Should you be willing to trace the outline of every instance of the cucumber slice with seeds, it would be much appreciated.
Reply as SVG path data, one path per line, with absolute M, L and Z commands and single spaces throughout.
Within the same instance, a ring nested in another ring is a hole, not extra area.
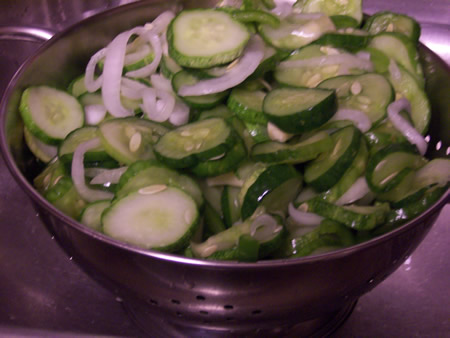
M 33 135 L 46 144 L 55 145 L 59 144 L 71 131 L 82 126 L 84 122 L 84 112 L 82 107 L 75 97 L 63 91 L 53 88 L 45 86 L 36 86 L 27 88 L 22 95 L 19 108 L 24 124 Z
M 143 161 L 137 161 L 130 165 L 126 171 L 122 175 L 116 187 L 115 194 L 115 198 L 119 199 L 134 191 L 136 191 L 147 186 L 158 184 L 165 184 L 179 188 L 191 196 L 200 208 L 204 202 L 201 190 L 197 183 L 189 176 L 181 174 L 174 170 L 168 168 L 162 164 L 155 160 L 147 160 Z
M 338 15 L 345 15 L 349 16 L 353 18 L 359 23 L 361 22 L 363 17 L 362 8 L 362 0 L 298 0 L 294 6 L 302 10 L 303 13 L 323 13 L 329 16 Z
M 153 146 L 168 129 L 158 124 L 148 120 L 141 119 L 134 117 L 129 117 L 125 118 L 119 118 L 106 120 L 99 125 L 99 134 L 103 146 L 108 154 L 113 158 L 122 163 L 131 164 L 139 160 L 154 159 Z
M 80 223 L 81 223 L 97 231 L 101 231 L 102 227 L 101 218 L 102 212 L 112 204 L 109 200 L 102 200 L 100 201 L 92 202 L 85 207 L 81 213 L 80 218 Z
M 336 90 L 338 101 L 338 105 L 339 109 L 344 108 L 360 110 L 368 116 L 372 123 L 376 123 L 382 120 L 386 115 L 387 106 L 394 100 L 394 92 L 392 87 L 388 80 L 383 75 L 372 73 L 358 75 L 346 75 L 328 79 L 319 84 L 317 88 L 324 88 Z
M 334 90 L 305 88 L 277 88 L 268 93 L 264 100 L 263 106 L 263 110 L 268 120 L 284 131 L 290 133 L 300 133 L 312 130 L 319 127 L 329 120 L 335 113 L 337 109 L 336 95 Z
M 397 13 L 394 13 L 387 11 L 376 13 L 369 18 L 364 25 L 363 29 L 367 30 L 371 35 L 375 35 L 384 32 L 395 32 L 402 33 L 414 42 L 418 42 L 420 35 L 420 26 L 417 21 L 410 17 L 406 15 Z
M 181 66 L 195 68 L 206 68 L 230 62 L 239 57 L 248 41 L 250 37 L 248 29 L 241 23 L 232 18 L 231 15 L 223 11 L 208 9 L 183 10 L 174 18 L 168 28 L 167 35 L 170 56 Z
M 207 160 L 227 153 L 236 142 L 236 136 L 233 131 L 223 118 L 210 118 L 182 126 L 165 134 L 154 147 L 155 154 L 160 161 L 173 168 L 184 168 L 194 166 L 201 161 Z
M 102 213 L 103 232 L 111 237 L 142 248 L 173 252 L 187 247 L 189 241 L 197 226 L 199 219 L 199 213 L 195 201 L 187 194 L 178 188 L 161 185 L 153 185 L 132 193 L 114 202 Z
M 85 86 L 85 75 L 81 75 L 73 80 L 69 85 L 68 88 L 68 92 L 74 96 L 78 98 L 79 97 L 83 94 L 87 93 L 87 90 Z
M 177 64 L 170 56 L 163 54 L 161 60 L 160 64 L 160 68 L 161 72 L 166 78 L 171 79 L 174 75 L 182 70 L 182 67 Z
M 56 146 L 50 145 L 44 143 L 36 137 L 24 126 L 24 138 L 27 145 L 30 150 L 33 154 L 35 156 L 40 160 L 45 163 L 50 161 L 57 155 L 58 149 Z
M 351 165 L 358 152 L 360 145 L 360 141 L 362 136 L 360 131 L 356 128 L 352 126 L 348 126 L 333 133 L 331 136 L 334 146 L 331 150 L 321 154 L 318 158 L 309 163 L 305 166 L 304 177 L 305 181 L 319 192 L 328 190 L 336 184 Z

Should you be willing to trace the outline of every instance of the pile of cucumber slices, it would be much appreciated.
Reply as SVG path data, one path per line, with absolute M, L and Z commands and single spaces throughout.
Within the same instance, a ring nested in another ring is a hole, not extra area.
M 121 33 L 89 60 L 84 73 L 62 89 L 44 85 L 28 87 L 23 93 L 19 109 L 24 123 L 24 137 L 29 149 L 44 167 L 34 181 L 35 188 L 54 206 L 85 225 L 116 239 L 141 248 L 170 252 L 196 258 L 246 261 L 303 256 L 349 246 L 384 233 L 422 213 L 447 190 L 450 179 L 450 160 L 445 158 L 427 160 L 425 135 L 430 118 L 430 106 L 424 90 L 424 79 L 416 48 L 420 32 L 418 23 L 408 16 L 386 12 L 378 13 L 363 22 L 361 0 L 300 0 L 296 2 L 271 0 L 245 0 L 237 6 L 222 5 L 213 9 L 188 9 L 178 13 L 164 12 L 153 21 Z

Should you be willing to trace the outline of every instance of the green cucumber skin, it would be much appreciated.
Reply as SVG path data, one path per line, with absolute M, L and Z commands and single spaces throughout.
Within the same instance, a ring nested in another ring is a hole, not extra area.
M 419 24 L 416 20 L 409 16 L 403 14 L 395 13 L 387 11 L 381 11 L 383 12 L 378 12 L 368 18 L 362 28 L 368 32 L 373 35 L 377 34 L 381 32 L 386 32 L 385 28 L 381 27 L 380 26 L 376 27 L 378 20 L 386 20 L 382 23 L 384 27 L 387 24 L 392 23 L 394 32 L 400 33 L 405 35 L 411 40 L 416 43 L 418 42 L 421 32 L 421 28 Z M 392 19 L 397 19 L 397 18 L 409 20 L 412 26 L 411 31 L 407 32 L 403 30 L 396 26 L 395 22 L 392 22 Z
M 365 48 L 371 38 L 367 35 L 344 34 L 334 33 L 325 33 L 318 39 L 313 42 L 315 44 L 335 47 L 336 48 L 341 48 L 353 53 L 355 53 Z
M 260 100 L 260 107 L 256 108 L 256 107 L 249 106 L 239 100 L 239 95 L 257 95 L 263 92 L 257 92 L 249 91 L 241 89 L 233 89 L 227 101 L 228 108 L 236 114 L 236 116 L 245 122 L 257 124 L 267 124 L 268 121 L 262 110 L 262 106 L 264 98 Z M 259 101 L 256 97 L 255 100 L 258 100 L 258 104 L 259 106 Z
M 359 22 L 354 18 L 350 16 L 344 15 L 331 15 L 330 18 L 337 29 L 344 28 L 358 28 L 359 26 Z
M 352 211 L 325 201 L 320 198 L 314 198 L 304 202 L 307 206 L 307 211 L 318 214 L 318 215 L 343 224 L 352 229 L 359 230 L 371 230 L 385 222 L 387 214 L 387 209 L 382 211 L 376 211 L 371 214 L 363 214 Z
M 257 144 L 252 148 L 251 158 L 257 161 L 268 163 L 281 163 L 296 164 L 306 162 L 315 159 L 319 154 L 329 150 L 333 147 L 332 139 L 328 136 L 315 142 L 301 147 L 296 144 L 280 144 L 284 149 L 280 149 L 273 152 L 258 153 L 258 150 L 270 144 L 279 144 L 278 142 L 270 141 Z
M 61 178 L 56 183 L 45 192 L 44 196 L 47 200 L 49 202 L 62 212 L 67 215 L 77 220 L 85 205 L 85 201 L 81 198 L 76 189 L 71 178 L 67 176 L 65 176 Z
M 301 179 L 300 175 L 293 166 L 285 164 L 276 164 L 267 168 L 261 173 L 253 184 L 248 189 L 243 200 L 241 208 L 241 217 L 244 221 L 251 216 L 263 200 L 265 196 L 269 194 L 273 190 L 285 181 L 294 177 L 298 177 Z
M 223 158 L 215 160 L 211 160 L 201 161 L 191 168 L 190 169 L 191 172 L 200 177 L 206 177 L 217 176 L 231 171 L 237 168 L 239 163 L 246 158 L 247 152 L 242 140 L 236 135 L 237 140 L 234 146 L 227 152 Z
M 263 106 L 263 110 L 268 120 L 287 133 L 301 133 L 313 130 L 319 127 L 328 121 L 336 112 L 338 107 L 336 94 L 334 91 L 322 101 L 314 106 L 306 110 L 297 113 L 284 116 L 279 116 L 268 113 L 266 107 L 267 103 L 271 98 L 273 94 L 277 89 L 275 89 L 265 96 Z
M 188 12 L 200 11 L 196 9 L 192 9 L 190 10 L 185 10 L 179 13 L 171 22 L 168 27 L 167 31 L 167 35 L 168 47 L 169 55 L 181 66 L 191 68 L 208 68 L 219 65 L 222 65 L 232 61 L 241 55 L 242 52 L 250 37 L 250 33 L 248 34 L 248 38 L 239 46 L 233 50 L 228 52 L 220 53 L 220 55 L 211 56 L 203 57 L 199 56 L 191 57 L 187 57 L 183 54 L 178 51 L 174 46 L 174 36 L 175 34 L 173 26 L 179 16 Z M 248 32 L 247 27 L 243 24 L 233 19 L 237 23 L 243 27 L 241 28 Z
M 345 127 L 335 132 L 343 132 L 347 128 L 351 128 L 354 133 L 350 144 L 346 150 L 341 157 L 337 159 L 333 166 L 331 167 L 324 173 L 315 179 L 311 180 L 308 179 L 308 165 L 306 165 L 305 172 L 305 182 L 307 183 L 319 192 L 323 192 L 331 188 L 339 181 L 346 171 L 350 166 L 358 152 L 359 148 L 360 141 L 362 137 L 362 133 L 358 129 L 351 125 L 352 126 Z
M 385 193 L 391 190 L 400 183 L 403 179 L 409 172 L 410 167 L 407 166 L 403 169 L 392 179 L 386 184 L 382 187 L 374 184 L 372 178 L 372 174 L 379 163 L 387 156 L 392 153 L 397 152 L 402 152 L 419 155 L 416 148 L 412 145 L 408 143 L 402 143 L 398 144 L 392 144 L 385 147 L 379 151 L 369 158 L 367 165 L 366 172 L 366 180 L 369 187 L 373 192 L 378 193 Z

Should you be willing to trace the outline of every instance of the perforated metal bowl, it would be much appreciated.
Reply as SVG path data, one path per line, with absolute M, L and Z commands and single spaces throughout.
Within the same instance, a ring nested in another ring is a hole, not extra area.
M 126 307 L 135 320 L 152 336 L 277 335 L 322 335 L 330 331 L 344 319 L 358 298 L 373 288 L 395 270 L 414 250 L 429 230 L 449 196 L 449 192 L 418 218 L 387 234 L 350 248 L 305 258 L 242 263 L 205 261 L 138 249 L 112 239 L 85 227 L 59 212 L 34 190 L 29 180 L 36 174 L 33 160 L 23 145 L 22 126 L 17 109 L 21 91 L 31 85 L 46 84 L 65 87 L 72 78 L 80 73 L 91 55 L 110 41 L 117 33 L 150 20 L 163 10 L 170 9 L 177 11 L 182 7 L 180 3 L 169 1 L 152 1 L 132 4 L 103 13 L 87 19 L 54 37 L 23 65 L 11 82 L 1 103 L 0 137 L 1 148 L 7 164 L 14 177 L 30 198 L 45 224 L 69 255 L 93 277 L 122 298 Z M 429 157 L 445 156 L 445 150 L 449 143 L 450 71 L 438 57 L 422 45 L 420 50 L 427 79 L 427 88 L 433 108 Z M 214 1 L 184 1 L 182 5 L 187 7 L 212 6 Z M 440 140 L 442 145 L 439 151 L 435 146 Z

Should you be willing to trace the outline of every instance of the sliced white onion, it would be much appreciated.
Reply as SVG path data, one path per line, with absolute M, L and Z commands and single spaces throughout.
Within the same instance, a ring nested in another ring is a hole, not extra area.
M 150 81 L 151 83 L 153 88 L 161 90 L 163 90 L 170 93 L 174 91 L 173 90 L 170 80 L 159 74 L 153 74 L 152 76 L 151 74 Z
M 147 31 L 141 35 L 147 41 L 149 41 L 152 47 L 154 55 L 153 61 L 149 64 L 143 67 L 136 70 L 130 71 L 125 74 L 129 77 L 141 78 L 146 77 L 154 73 L 159 65 L 162 55 L 162 47 L 160 39 L 158 35 L 152 31 Z
M 367 184 L 365 177 L 359 177 L 353 184 L 335 203 L 337 205 L 344 205 L 352 203 L 359 200 L 368 194 L 370 190 Z
M 73 157 L 71 169 L 71 174 L 74 185 L 76 189 L 80 195 L 83 199 L 89 202 L 93 202 L 99 200 L 107 199 L 111 199 L 115 196 L 110 192 L 99 190 L 89 188 L 85 183 L 84 164 L 83 162 L 85 153 L 90 150 L 99 147 L 101 143 L 99 138 L 94 138 L 78 145 L 74 152 Z
M 391 59 L 390 60 L 389 66 L 388 68 L 389 72 L 393 79 L 397 80 L 397 81 L 401 80 L 402 74 L 401 76 L 401 72 L 395 60 Z
M 98 125 L 105 118 L 107 111 L 106 107 L 104 105 L 100 104 L 94 104 L 92 105 L 88 105 L 84 107 L 85 115 L 85 122 L 89 125 Z
M 400 111 L 405 110 L 411 113 L 411 107 L 410 103 L 407 99 L 403 98 L 393 102 L 389 105 L 387 109 L 388 117 L 394 127 L 402 133 L 410 143 L 414 144 L 418 148 L 419 152 L 422 156 L 426 153 L 427 147 L 428 145 L 423 136 L 406 120 L 400 115 Z
M 121 103 L 120 93 L 121 89 L 122 71 L 124 63 L 126 49 L 129 38 L 134 34 L 139 34 L 143 32 L 143 27 L 137 27 L 117 35 L 110 43 L 107 48 L 104 65 L 103 74 L 102 95 L 103 101 L 109 113 L 116 117 L 132 116 L 133 112 L 130 110 L 123 107 Z
M 283 229 L 278 223 L 275 218 L 270 215 L 266 214 L 262 214 L 253 220 L 250 226 L 250 235 L 256 239 L 262 242 L 273 238 L 275 234 L 279 233 Z
M 106 48 L 103 48 L 94 54 L 90 59 L 88 63 L 86 68 L 84 82 L 86 89 L 90 92 L 94 92 L 101 88 L 103 81 L 103 76 L 101 75 L 95 79 L 95 73 L 96 67 L 99 61 L 105 57 L 106 53 Z
M 343 53 L 336 55 L 327 55 L 300 60 L 292 60 L 284 61 L 279 64 L 280 69 L 285 69 L 301 67 L 316 67 L 330 65 L 340 65 L 343 70 L 340 70 L 347 72 L 351 68 L 358 68 L 363 69 L 369 71 L 373 71 L 373 63 L 369 60 L 365 60 L 354 55 L 347 53 Z
M 137 62 L 145 58 L 152 51 L 149 45 L 145 43 L 145 44 L 140 45 L 137 49 L 137 50 L 131 53 L 127 53 L 125 57 L 124 62 L 125 65 L 129 65 Z
M 427 186 L 433 184 L 437 184 L 440 186 L 447 184 L 450 180 L 450 160 L 445 158 L 438 158 L 432 160 L 423 167 L 417 171 L 414 180 L 422 186 Z
M 176 102 L 175 97 L 171 94 L 163 90 L 156 90 L 156 94 L 159 99 L 156 103 L 156 111 L 152 114 L 148 114 L 151 119 L 157 122 L 163 122 L 169 119 L 175 107 Z
M 150 118 L 150 112 L 152 112 L 156 111 L 156 90 L 153 88 L 147 88 L 143 90 L 142 91 L 142 96 L 143 102 L 140 106 L 144 113 Z
M 233 67 L 223 76 L 211 79 L 202 80 L 193 85 L 183 85 L 177 93 L 182 96 L 198 96 L 222 92 L 239 84 L 242 82 L 255 71 L 263 58 L 264 54 L 264 43 L 258 36 L 254 35 L 250 40 L 237 64 Z
M 187 123 L 189 119 L 189 115 L 190 111 L 189 107 L 183 102 L 179 100 L 177 100 L 173 111 L 169 118 L 169 122 L 174 125 L 177 126 L 183 125 Z
M 121 176 L 128 168 L 129 167 L 125 166 L 123 167 L 112 169 L 105 169 L 101 172 L 94 176 L 90 182 L 90 184 L 104 184 L 109 183 L 114 184 L 118 183 Z
M 357 128 L 361 130 L 361 132 L 365 132 L 369 130 L 370 129 L 372 124 L 370 120 L 366 114 L 360 110 L 350 109 L 341 108 L 335 113 L 331 119 L 331 121 L 342 120 L 349 120 L 353 122 Z
M 168 26 L 172 20 L 175 16 L 174 12 L 167 10 L 169 11 L 165 11 L 155 18 L 151 24 L 152 28 L 152 29 L 155 33 L 160 34 L 166 31 Z
M 361 59 L 370 61 L 371 59 L 371 54 L 369 52 L 361 51 L 355 54 L 358 58 L 362 58 Z
M 280 18 L 284 18 L 291 14 L 293 9 L 293 3 L 289 3 L 288 1 L 284 0 L 275 0 L 275 8 L 272 9 L 271 12 L 272 13 L 280 17 Z
M 232 172 L 224 174 L 217 176 L 211 177 L 207 177 L 206 182 L 208 186 L 220 186 L 227 185 L 237 187 L 242 187 L 244 183 L 244 181 L 240 179 Z
M 141 99 L 143 91 L 149 87 L 145 85 L 144 84 L 134 80 L 124 77 L 122 77 L 121 84 L 121 94 L 126 97 L 130 99 Z
M 308 226 L 312 226 L 319 225 L 322 221 L 324 218 L 314 213 L 304 212 L 297 209 L 296 209 L 292 203 L 290 203 L 288 208 L 289 216 L 298 224 Z
M 304 188 L 297 197 L 295 201 L 297 203 L 302 203 L 318 195 L 318 193 L 313 189 L 309 187 L 305 188 Z

